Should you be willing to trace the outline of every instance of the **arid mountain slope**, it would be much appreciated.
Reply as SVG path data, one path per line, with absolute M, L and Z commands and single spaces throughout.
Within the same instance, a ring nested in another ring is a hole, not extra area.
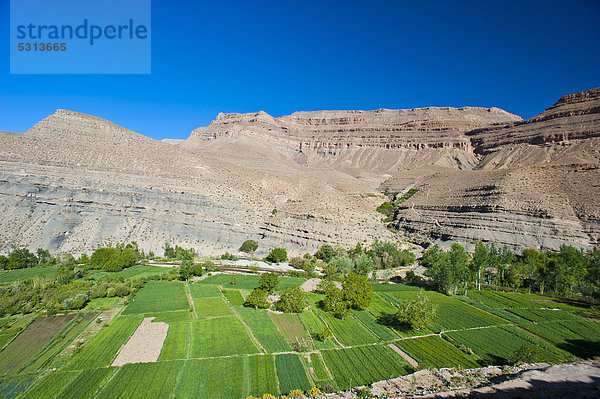
M 242 170 L 230 159 L 195 154 L 132 132 L 103 119 L 60 109 L 23 134 L 0 134 L 0 241 L 5 252 L 12 245 L 26 245 L 31 248 L 44 247 L 57 251 L 84 252 L 108 241 L 115 243 L 133 239 L 147 250 L 158 252 L 166 240 L 182 245 L 193 246 L 205 254 L 215 254 L 236 249 L 247 238 L 259 239 L 263 251 L 273 246 L 284 245 L 293 251 L 312 250 L 324 242 L 339 243 L 369 241 L 376 236 L 390 236 L 372 211 L 379 201 L 376 181 L 360 181 L 348 175 L 317 170 L 308 173 L 303 167 L 281 169 L 269 160 L 270 170 L 260 166 Z
M 389 192 L 402 192 L 413 186 L 420 188 L 420 192 L 408 200 L 397 213 L 392 225 L 401 231 L 407 231 L 446 244 L 457 241 L 471 246 L 480 239 L 514 247 L 555 248 L 564 243 L 590 248 L 600 243 L 600 121 L 600 88 L 565 96 L 545 112 L 529 120 L 473 130 L 466 133 L 471 139 L 476 154 L 484 154 L 475 170 L 467 171 L 441 170 L 415 170 L 400 178 L 392 178 L 382 187 Z

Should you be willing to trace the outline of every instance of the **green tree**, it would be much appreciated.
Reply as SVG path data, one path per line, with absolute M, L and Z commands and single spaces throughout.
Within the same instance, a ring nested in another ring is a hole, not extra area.
M 425 274 L 432 279 L 440 291 L 449 295 L 454 295 L 461 289 L 467 290 L 469 279 L 469 255 L 461 245 L 457 244 L 453 244 L 449 252 L 440 251 L 432 252 L 429 256 L 428 261 L 430 265 Z
M 270 272 L 272 273 L 266 273 L 262 274 L 259 280 L 259 288 L 269 293 L 273 292 L 277 288 L 278 284 L 278 276 L 276 273 Z
M 265 309 L 270 307 L 268 300 L 268 291 L 261 289 L 257 288 L 252 290 L 246 299 L 244 306 L 258 308 L 265 308 Z
M 475 250 L 472 257 L 472 261 L 470 265 L 470 269 L 474 279 L 476 289 L 479 290 L 481 289 L 481 283 L 482 275 L 488 266 L 488 250 L 486 246 L 482 241 L 475 245 Z
M 37 257 L 26 248 L 21 248 L 13 247 L 12 251 L 8 254 L 8 261 L 6 269 L 17 269 L 34 267 L 38 265 L 38 261 Z
M 298 313 L 302 312 L 308 305 L 305 299 L 304 292 L 298 287 L 290 287 L 281 292 L 279 301 L 275 305 L 277 310 L 285 312 L 289 312 Z
M 366 276 L 373 270 L 375 266 L 373 260 L 370 256 L 366 254 L 362 254 L 356 259 L 354 267 L 354 272 L 358 274 Z
M 171 247 L 170 243 L 167 240 L 164 245 L 164 257 L 167 258 L 171 258 L 171 259 L 176 257 L 175 249 Z
M 245 240 L 239 249 L 240 252 L 243 252 L 253 257 L 253 256 L 255 252 L 258 248 L 258 242 L 254 240 Z
M 350 272 L 342 284 L 342 290 L 344 299 L 348 304 L 349 307 L 357 309 L 364 309 L 369 306 L 373 298 L 373 288 L 371 283 L 367 277 L 363 275 L 358 275 Z
M 343 275 L 347 275 L 351 271 L 353 270 L 354 266 L 354 261 L 352 258 L 343 256 L 336 256 L 329 261 L 328 265 L 335 267 L 336 271 Z M 334 269 L 329 269 L 332 270 Z
M 335 252 L 332 246 L 327 244 L 322 246 L 317 250 L 317 251 L 314 256 L 318 259 L 320 259 L 326 262 L 330 262 L 331 258 L 335 256 Z
M 286 261 L 288 257 L 287 254 L 287 250 L 284 248 L 272 248 L 269 253 L 265 259 L 266 261 L 274 263 L 278 263 Z
M 316 333 L 316 337 L 319 341 L 324 342 L 325 342 L 333 337 L 333 334 L 330 328 L 326 326 L 323 326 L 320 331 Z
M 349 304 L 345 299 L 342 291 L 333 285 L 326 290 L 324 299 L 322 301 L 323 308 L 325 311 L 329 311 L 333 313 L 335 317 L 342 319 L 346 317 L 349 312 Z
M 414 299 L 404 302 L 401 306 L 396 314 L 396 317 L 399 322 L 407 325 L 414 330 L 419 330 L 432 327 L 435 321 L 437 309 L 435 305 L 432 304 L 428 296 L 424 294 L 423 290 L 420 290 Z

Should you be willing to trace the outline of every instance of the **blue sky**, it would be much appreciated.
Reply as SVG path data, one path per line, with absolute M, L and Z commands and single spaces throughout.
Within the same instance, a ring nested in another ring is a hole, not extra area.
M 600 4 L 599 0 L 563 1 L 349 1 L 182 1 L 152 0 L 152 73 L 148 75 L 10 75 L 8 52 L 9 0 L 0 0 L 0 130 L 22 132 L 58 108 L 65 108 L 106 118 L 132 130 L 154 138 L 186 138 L 192 129 L 206 125 L 220 112 L 251 112 L 262 110 L 274 116 L 286 115 L 298 110 L 405 108 L 432 106 L 496 106 L 526 118 L 534 116 L 553 104 L 562 95 L 600 86 Z

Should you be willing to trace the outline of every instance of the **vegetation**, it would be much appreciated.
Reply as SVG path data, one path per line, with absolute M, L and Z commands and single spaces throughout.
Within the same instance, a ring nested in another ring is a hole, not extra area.
M 258 308 L 266 309 L 270 307 L 270 303 L 268 301 L 268 291 L 261 289 L 257 288 L 252 290 L 244 302 L 244 306 Z
M 266 291 L 270 293 L 277 289 L 279 279 L 277 274 L 273 273 L 264 273 L 266 274 L 262 274 L 259 280 L 258 284 L 259 284 L 258 288 Z
M 269 253 L 265 258 L 265 261 L 276 263 L 284 262 L 288 259 L 287 250 L 284 248 L 272 248 Z
M 279 301 L 276 303 L 275 307 L 277 310 L 289 313 L 290 312 L 298 313 L 303 311 L 308 305 L 304 297 L 304 292 L 298 287 L 291 287 L 281 292 Z
M 258 249 L 258 242 L 254 240 L 247 240 L 240 246 L 239 251 L 247 254 L 253 256 L 255 251 Z
M 396 315 L 399 322 L 407 324 L 410 328 L 418 331 L 419 330 L 433 327 L 437 310 L 436 306 L 432 304 L 429 298 L 423 294 L 423 291 L 420 291 L 415 298 L 402 304 Z

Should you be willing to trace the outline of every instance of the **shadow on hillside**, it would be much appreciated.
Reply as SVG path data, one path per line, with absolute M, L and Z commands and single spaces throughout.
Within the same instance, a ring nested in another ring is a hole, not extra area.
M 582 340 L 566 340 L 568 341 L 565 343 L 555 345 L 559 348 L 571 353 L 572 354 L 583 359 L 592 358 L 596 356 L 600 356 L 600 341 Z

